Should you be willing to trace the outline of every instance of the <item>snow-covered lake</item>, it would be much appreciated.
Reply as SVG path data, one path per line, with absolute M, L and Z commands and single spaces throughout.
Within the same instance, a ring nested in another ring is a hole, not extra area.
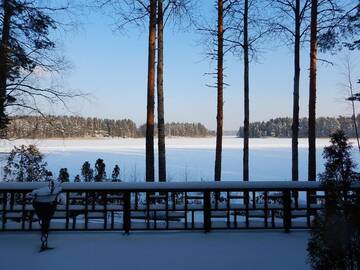
M 9 152 L 14 145 L 29 144 L 35 144 L 44 154 L 50 170 L 57 175 L 60 168 L 68 168 L 71 178 L 80 173 L 81 165 L 88 160 L 93 166 L 98 157 L 105 160 L 107 174 L 110 178 L 114 165 L 119 164 L 121 171 L 121 179 L 128 181 L 143 181 L 145 168 L 145 139 L 119 139 L 39 140 L 18 140 L 12 141 L 2 140 L 0 144 L 0 153 Z M 209 181 L 213 180 L 215 149 L 215 137 L 209 138 L 167 138 L 167 173 L 169 181 Z M 250 139 L 250 177 L 252 181 L 261 180 L 291 180 L 291 139 L 281 139 L 268 138 L 264 139 Z M 224 137 L 223 144 L 223 157 L 222 180 L 242 181 L 242 139 L 233 137 Z M 307 139 L 299 139 L 299 159 L 300 179 L 306 180 L 307 174 Z M 324 146 L 329 144 L 328 139 L 317 139 L 317 147 L 318 173 L 323 170 L 322 150 Z M 360 163 L 360 153 L 354 148 L 353 157 L 356 162 Z M 1 158 L 3 163 L 7 154 L 3 154 Z

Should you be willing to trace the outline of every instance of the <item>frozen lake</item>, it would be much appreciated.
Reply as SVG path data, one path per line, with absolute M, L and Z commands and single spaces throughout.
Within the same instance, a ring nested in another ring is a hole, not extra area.
M 29 144 L 35 144 L 45 155 L 45 159 L 48 163 L 48 168 L 57 176 L 60 168 L 68 168 L 71 178 L 80 173 L 81 165 L 88 160 L 93 166 L 97 158 L 104 159 L 108 177 L 111 177 L 112 170 L 115 164 L 120 165 L 121 179 L 128 181 L 143 181 L 145 168 L 145 139 L 123 139 L 118 139 L 40 140 L 18 140 L 12 141 L 2 140 L 0 146 L 2 164 L 6 158 L 6 154 L 14 145 Z M 169 181 L 209 181 L 213 180 L 215 149 L 215 137 L 209 138 L 167 138 L 167 173 Z M 250 139 L 250 177 L 251 181 L 262 180 L 291 180 L 291 139 L 281 139 L 268 138 L 264 139 Z M 222 179 L 236 181 L 242 180 L 242 139 L 233 137 L 224 137 L 223 144 L 223 156 Z M 307 139 L 299 139 L 299 161 L 300 179 L 306 180 L 307 174 Z M 329 144 L 328 139 L 317 139 L 317 149 L 318 173 L 323 170 L 322 150 L 324 146 Z M 354 160 L 359 164 L 360 156 L 358 151 L 354 149 Z

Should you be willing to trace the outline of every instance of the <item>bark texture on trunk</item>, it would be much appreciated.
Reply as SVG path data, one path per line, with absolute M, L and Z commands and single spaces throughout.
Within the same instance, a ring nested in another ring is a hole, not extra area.
M 149 29 L 148 59 L 148 71 L 147 94 L 147 111 L 146 134 L 146 182 L 153 182 L 155 177 L 154 168 L 154 121 L 155 91 L 155 70 L 156 40 L 156 4 L 157 0 L 151 0 L 150 3 Z
M 355 131 L 357 143 L 358 149 L 360 152 L 360 141 L 359 137 L 357 121 L 356 116 L 355 102 L 352 99 L 352 109 L 353 113 L 352 118 Z M 351 97 L 353 97 L 353 93 L 351 90 Z
M 3 22 L 1 35 L 0 52 L 0 130 L 5 128 L 8 123 L 8 118 L 5 112 L 6 92 L 7 87 L 8 69 L 8 54 L 10 35 L 11 19 L 12 13 L 12 9 L 8 0 L 2 0 L 3 8 Z
M 222 147 L 223 125 L 223 29 L 223 0 L 218 0 L 217 6 L 218 12 L 218 22 L 217 41 L 218 45 L 217 52 L 217 122 L 216 143 L 216 147 L 215 168 L 215 181 L 221 181 L 221 175 L 222 153 Z
M 243 155 L 243 181 L 249 181 L 249 116 L 249 76 L 249 48 L 248 25 L 248 15 L 249 5 L 248 0 L 244 0 L 244 15 L 243 19 L 244 33 L 243 39 L 244 55 L 244 132 Z
M 163 77 L 164 62 L 163 59 L 163 34 L 164 30 L 163 11 L 163 0 L 158 0 L 158 18 L 157 23 L 158 21 L 157 33 L 158 37 L 157 42 L 158 46 L 157 51 L 158 55 L 157 60 L 157 90 L 158 112 L 158 148 L 159 182 L 166 182 L 166 159 L 165 136 L 165 131 L 164 108 L 164 100 Z
M 296 0 L 295 9 L 295 29 L 294 34 L 295 32 L 294 43 L 294 73 L 293 106 L 293 112 L 292 135 L 292 181 L 299 181 L 298 162 L 298 147 L 299 125 L 299 101 L 300 79 L 300 29 L 301 25 L 300 4 L 300 0 Z
M 349 60 L 347 64 L 348 81 L 349 85 L 350 94 L 352 107 L 352 118 L 355 131 L 356 138 L 357 142 L 358 149 L 360 152 L 360 141 L 359 137 L 357 121 L 356 116 L 356 111 L 354 97 L 353 85 L 351 75 L 351 68 Z
M 316 105 L 317 67 L 317 27 L 318 5 L 318 0 L 312 0 L 311 15 L 311 26 L 310 49 L 310 71 L 309 94 L 309 116 L 308 139 L 309 146 L 308 159 L 308 181 L 316 181 Z

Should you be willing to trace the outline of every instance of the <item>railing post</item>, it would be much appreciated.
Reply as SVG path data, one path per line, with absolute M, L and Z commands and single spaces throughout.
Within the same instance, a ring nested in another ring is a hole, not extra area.
M 245 222 L 246 228 L 249 228 L 249 206 L 250 200 L 249 191 L 244 191 L 244 195 L 245 211 Z
M 66 214 L 66 225 L 65 223 L 66 230 L 69 230 L 69 213 L 70 197 L 70 192 L 68 191 L 66 191 L 66 204 L 65 208 Z
M 108 217 L 107 213 L 108 215 L 107 210 L 107 192 L 104 192 L 102 197 L 103 201 L 104 213 L 104 230 L 107 230 L 107 221 Z
M 22 219 L 21 224 L 22 222 L 21 229 L 24 230 L 25 230 L 25 224 L 26 218 L 25 214 L 26 216 L 26 210 L 25 212 L 26 208 L 25 206 L 26 204 L 26 192 L 23 192 L 22 195 Z
M 2 220 L 2 229 L 4 232 L 5 228 L 6 221 L 7 203 L 7 196 L 8 198 L 7 192 L 4 192 L 3 195 L 3 205 Z
M 88 219 L 89 203 L 88 205 L 89 201 L 88 191 L 85 191 L 85 210 L 84 214 L 85 220 L 85 230 L 89 229 L 88 228 Z
M 307 208 L 306 210 L 307 226 L 309 230 L 311 227 L 311 209 L 310 194 L 308 189 L 306 192 L 306 208 Z
M 211 229 L 211 204 L 210 195 L 210 191 L 204 191 L 204 204 L 203 206 L 204 210 L 203 214 L 204 220 L 204 228 L 205 232 L 209 232 Z
M 10 210 L 13 211 L 14 210 L 15 196 L 15 192 L 16 191 L 10 193 Z
M 286 233 L 290 232 L 291 226 L 292 226 L 291 215 L 291 195 L 290 190 L 283 190 L 283 205 L 284 209 L 283 216 L 283 222 L 284 228 Z
M 131 208 L 131 202 L 130 191 L 125 191 L 124 193 L 124 197 L 123 214 L 123 224 L 124 232 L 125 234 L 129 234 L 131 227 L 131 212 L 130 214 Z

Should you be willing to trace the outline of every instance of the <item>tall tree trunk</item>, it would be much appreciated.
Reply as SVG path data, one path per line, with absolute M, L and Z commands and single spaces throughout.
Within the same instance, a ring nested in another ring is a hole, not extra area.
M 149 29 L 148 59 L 148 73 L 147 96 L 147 112 L 146 135 L 146 182 L 153 182 L 155 177 L 154 174 L 154 110 L 155 96 L 154 98 L 155 90 L 155 71 L 156 37 L 156 0 L 151 0 L 150 3 Z
M 163 0 L 158 0 L 158 18 L 157 22 L 158 24 L 157 31 L 158 35 L 157 39 L 158 45 L 157 51 L 158 55 L 157 59 L 157 89 L 158 111 L 158 145 L 159 179 L 160 182 L 166 182 L 166 159 L 165 136 L 165 132 L 164 109 L 164 100 L 163 77 L 163 69 L 164 65 L 163 58 L 163 33 L 164 29 L 163 14 Z
M 223 125 L 223 0 L 218 0 L 218 22 L 217 41 L 218 45 L 217 52 L 217 122 L 216 145 L 215 170 L 215 181 L 221 181 L 221 173 L 222 151 L 222 147 Z
M 0 130 L 5 128 L 8 123 L 8 118 L 5 112 L 6 93 L 8 73 L 8 52 L 10 36 L 10 28 L 12 12 L 12 9 L 8 0 L 2 0 L 3 10 L 3 21 L 1 37 L 0 50 Z
M 360 150 L 360 143 L 358 129 L 357 121 L 356 117 L 356 113 L 355 104 L 354 100 L 350 101 L 352 102 L 352 113 L 353 111 L 352 118 L 355 132 L 358 148 L 359 152 Z M 352 93 L 351 94 L 352 98 L 353 97 L 353 93 Z M 351 93 L 352 91 L 351 89 Z
M 348 81 L 350 93 L 350 98 L 352 106 L 352 116 L 353 124 L 355 132 L 357 143 L 358 149 L 360 152 L 360 141 L 359 137 L 357 121 L 356 116 L 356 112 L 353 87 L 351 75 L 351 69 L 349 60 L 348 59 L 347 66 L 347 71 Z
M 244 33 L 243 38 L 244 38 L 243 42 L 244 56 L 244 133 L 243 154 L 243 181 L 249 181 L 249 49 L 248 26 L 248 17 L 249 5 L 248 0 L 244 0 L 244 15 L 243 19 Z
M 296 0 L 295 11 L 295 28 L 294 51 L 294 78 L 293 101 L 293 112 L 292 135 L 292 181 L 299 181 L 298 162 L 298 145 L 299 123 L 299 99 L 300 77 L 300 29 L 301 25 L 300 4 L 300 0 Z
M 311 26 L 310 49 L 310 71 L 309 94 L 309 115 L 308 140 L 309 144 L 308 161 L 308 181 L 316 181 L 316 104 L 317 68 L 317 27 L 318 5 L 318 0 L 312 0 L 311 15 Z

